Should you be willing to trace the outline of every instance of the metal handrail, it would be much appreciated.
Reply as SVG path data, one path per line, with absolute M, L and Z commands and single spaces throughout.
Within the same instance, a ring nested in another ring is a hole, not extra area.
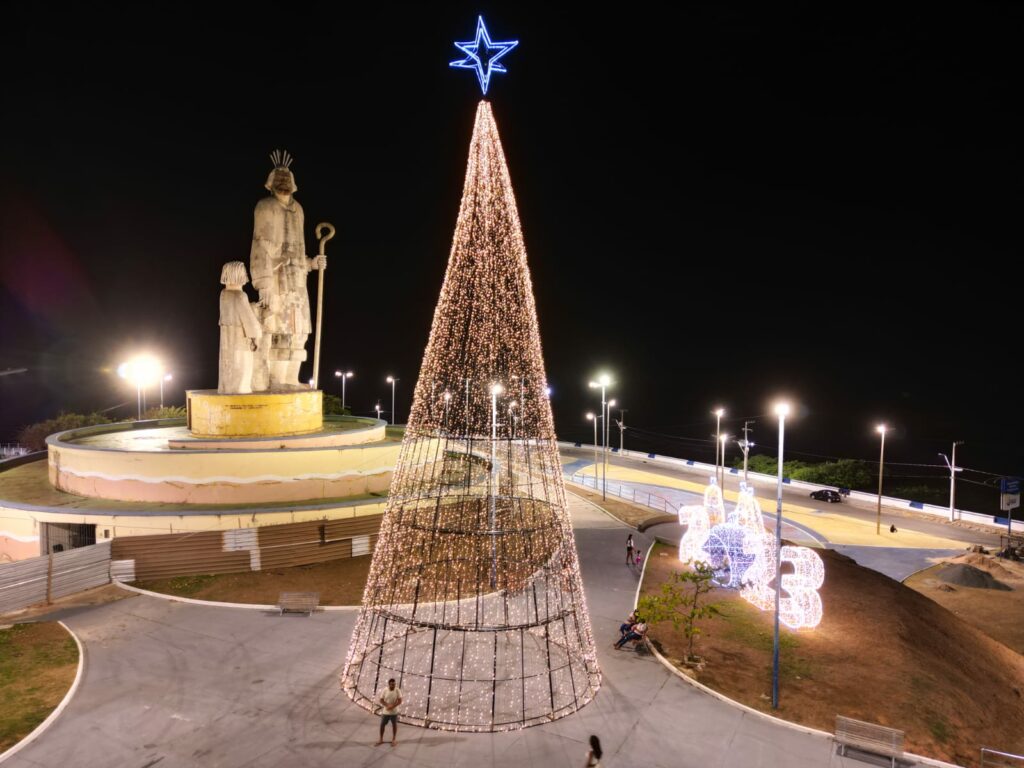
M 607 492 L 621 498 L 630 500 L 634 503 L 669 514 L 678 514 L 678 506 L 661 496 L 645 491 L 637 492 L 637 488 L 627 487 L 609 481 L 606 485 Z M 596 478 L 580 473 L 566 474 L 565 475 L 569 482 L 588 488 L 602 489 Z
M 981 748 L 981 768 L 1020 768 L 1024 767 L 1024 755 L 1020 755 L 1003 752 L 987 748 Z

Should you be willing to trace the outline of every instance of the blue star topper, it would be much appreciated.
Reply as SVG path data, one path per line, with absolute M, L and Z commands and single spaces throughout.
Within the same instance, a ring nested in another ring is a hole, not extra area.
M 475 41 L 454 42 L 457 48 L 466 54 L 466 58 L 450 62 L 451 67 L 467 69 L 475 69 L 484 95 L 486 95 L 491 77 L 494 72 L 507 73 L 507 69 L 498 61 L 505 55 L 518 45 L 518 41 L 497 42 L 491 40 L 481 15 L 478 19 Z

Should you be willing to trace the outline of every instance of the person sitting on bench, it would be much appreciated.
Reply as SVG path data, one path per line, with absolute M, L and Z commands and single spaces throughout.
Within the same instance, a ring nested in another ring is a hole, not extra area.
M 637 623 L 633 624 L 629 632 L 622 637 L 619 641 L 615 643 L 615 648 L 620 651 L 626 642 L 634 642 L 635 645 L 644 638 L 647 630 L 647 624 L 641 620 Z
M 626 621 L 620 625 L 620 637 L 626 635 L 630 630 L 632 626 L 640 620 L 636 610 L 634 609 L 628 616 Z

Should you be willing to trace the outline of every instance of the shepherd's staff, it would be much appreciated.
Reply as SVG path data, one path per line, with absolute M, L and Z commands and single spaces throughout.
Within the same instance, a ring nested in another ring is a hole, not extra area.
M 312 389 L 316 389 L 319 381 L 319 369 L 323 304 L 325 261 L 319 270 L 315 337 L 314 354 L 314 363 Z M 315 227 L 315 235 L 319 241 L 319 257 L 325 257 L 325 245 L 336 233 L 335 227 L 329 223 L 321 222 Z M 321 235 L 325 228 L 328 232 L 325 237 Z

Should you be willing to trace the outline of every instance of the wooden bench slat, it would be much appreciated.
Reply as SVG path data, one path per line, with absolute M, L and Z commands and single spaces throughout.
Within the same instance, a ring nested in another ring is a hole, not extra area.
M 841 754 L 845 754 L 845 748 L 849 746 L 889 757 L 894 766 L 897 757 L 902 757 L 904 740 L 905 735 L 903 731 L 872 723 L 836 715 L 835 739 L 841 748 Z
M 315 611 L 319 604 L 319 593 L 315 592 L 280 592 L 277 607 L 282 614 L 286 611 L 299 611 L 306 612 L 310 614 Z

